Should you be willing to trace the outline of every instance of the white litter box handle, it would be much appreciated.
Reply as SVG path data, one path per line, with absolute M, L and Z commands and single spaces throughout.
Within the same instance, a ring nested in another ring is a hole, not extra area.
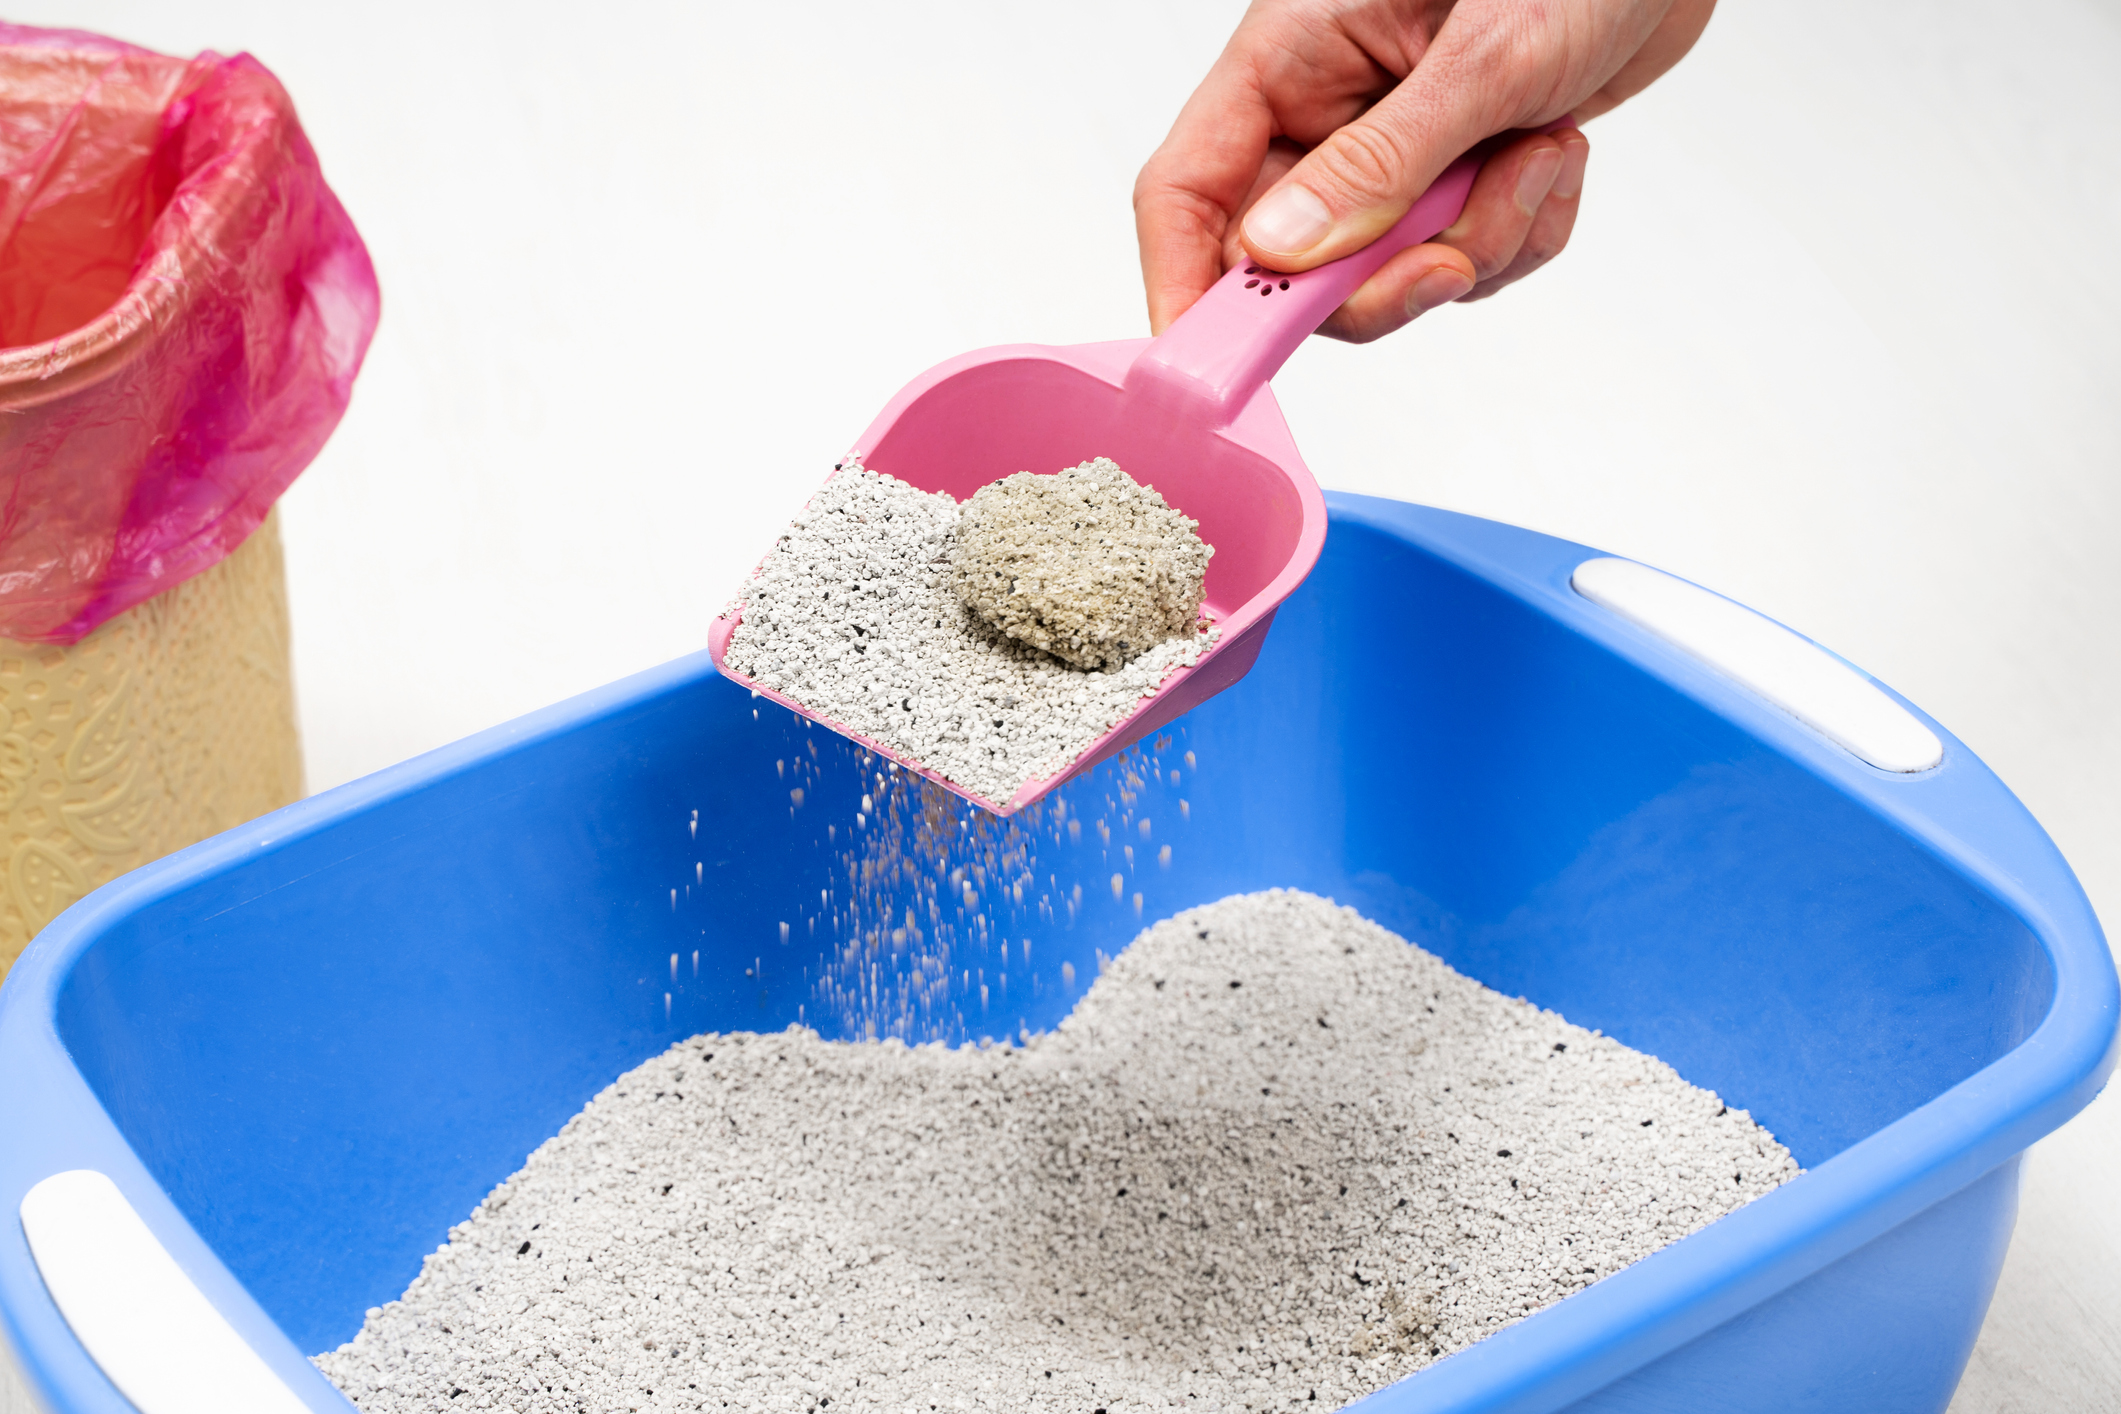
M 1935 733 L 1858 671 L 1810 641 L 1762 615 L 1696 585 L 1632 561 L 1603 557 L 1582 562 L 1574 571 L 1570 583 L 1578 593 L 1696 657 L 1787 712 L 1869 764 L 1894 773 L 1927 771 L 1943 761 L 1943 745 Z
M 20 1215 L 28 1246 L 55 1304 L 92 1359 L 142 1414 L 308 1414 L 308 1406 L 268 1367 L 185 1273 L 110 1178 L 99 1171 L 83 1169 L 53 1174 L 32 1187 L 20 1203 Z

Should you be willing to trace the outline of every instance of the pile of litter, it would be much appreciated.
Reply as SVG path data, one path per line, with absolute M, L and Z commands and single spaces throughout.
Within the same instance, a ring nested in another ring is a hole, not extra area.
M 1332 1409 L 1482 1338 L 1767 1192 L 1799 1171 L 1772 1135 L 1658 1061 L 1474 982 L 1351 911 L 1306 894 L 1276 891 L 1226 899 L 1151 927 L 1112 964 L 1061 1028 L 1017 1049 L 829 1043 L 806 1031 L 696 1036 L 626 1074 L 544 1145 L 429 1257 L 403 1299 L 371 1311 L 359 1335 L 316 1362 L 365 1411 L 815 1410 L 820 1411 Z
M 1214 551 L 1199 539 L 1197 522 L 1174 511 L 1154 489 L 1140 485 L 1109 459 L 1098 458 L 1050 476 L 1021 472 L 981 488 L 962 507 L 951 566 L 956 590 L 966 607 L 1001 633 L 1087 669 L 1116 669 L 1160 642 L 1197 633 L 1207 565 Z
M 743 616 L 724 655 L 729 667 L 990 801 L 1005 804 L 1026 781 L 1059 772 L 1126 715 L 1173 671 L 1196 661 L 1216 636 L 1213 630 L 1166 639 L 1115 670 L 1089 672 L 997 631 L 964 606 L 952 584 L 951 563 L 960 507 L 946 494 L 925 492 L 851 462 L 833 476 L 779 540 L 737 600 Z

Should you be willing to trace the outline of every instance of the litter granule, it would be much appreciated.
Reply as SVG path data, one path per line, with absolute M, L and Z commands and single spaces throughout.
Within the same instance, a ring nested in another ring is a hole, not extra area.
M 743 617 L 726 650 L 727 663 L 757 682 L 923 765 L 987 800 L 1005 804 L 1027 780 L 1056 773 L 1077 757 L 1176 669 L 1194 662 L 1216 636 L 1213 630 L 1166 640 L 1114 671 L 1087 672 L 997 632 L 964 607 L 950 583 L 949 557 L 960 508 L 947 494 L 925 492 L 850 462 L 831 478 L 778 541 L 738 599 Z
M 1048 476 L 1021 471 L 983 487 L 963 504 L 951 564 L 954 586 L 965 607 L 1006 636 L 1027 643 L 1085 669 L 1116 668 L 1164 640 L 1197 632 L 1207 564 L 1214 551 L 1198 538 L 1198 523 L 1171 508 L 1157 491 L 1138 483 L 1109 458 L 1097 458 Z
M 641 1410 L 930 1411 L 1333 1408 L 1466 1346 L 1763 1194 L 1799 1171 L 1771 1134 L 1653 1058 L 1475 983 L 1355 913 L 1310 895 L 1276 891 L 1226 899 L 1153 926 L 1112 963 L 1061 1027 L 1019 1048 L 828 1043 L 810 1032 L 698 1035 L 624 1075 L 546 1143 L 428 1258 L 403 1299 L 372 1311 L 355 1340 L 316 1361 L 365 1412 L 506 1409 L 532 1414 Z

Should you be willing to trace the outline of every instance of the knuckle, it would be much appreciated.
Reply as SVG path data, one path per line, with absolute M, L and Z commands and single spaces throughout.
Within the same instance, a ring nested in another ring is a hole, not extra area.
M 1491 250 L 1480 253 L 1473 260 L 1476 286 L 1501 274 L 1508 266 L 1508 261 L 1504 259 L 1496 252 Z
M 1565 208 L 1557 208 L 1551 203 L 1534 222 L 1512 266 L 1522 272 L 1540 267 L 1557 257 L 1567 246 L 1573 231 L 1573 214 Z
M 1404 296 L 1395 283 L 1380 276 L 1372 279 L 1342 303 L 1321 327 L 1320 332 L 1341 342 L 1359 344 L 1373 342 L 1408 322 L 1410 317 L 1406 312 Z
M 1406 165 L 1406 154 L 1392 135 L 1373 124 L 1357 122 L 1342 128 L 1311 155 L 1322 175 L 1342 189 L 1342 194 L 1365 206 L 1377 197 L 1393 195 Z
M 1320 333 L 1337 341 L 1355 345 L 1372 343 L 1408 322 L 1404 315 L 1395 320 L 1373 312 L 1365 315 L 1354 315 L 1344 308 L 1329 319 L 1320 329 Z
M 1472 264 L 1476 285 L 1485 282 L 1499 274 L 1509 267 L 1516 252 L 1504 249 L 1493 239 L 1472 241 L 1460 248 Z
M 1529 269 L 1543 265 L 1555 258 L 1566 247 L 1568 236 L 1566 232 L 1541 232 L 1535 229 L 1527 239 L 1515 263 Z
M 1164 182 L 1145 180 L 1136 184 L 1132 201 L 1137 227 L 1174 233 L 1219 244 L 1223 241 L 1230 225 L 1229 214 L 1211 199 L 1196 191 Z
M 1155 188 L 1153 174 L 1155 163 L 1153 157 L 1150 162 L 1144 165 L 1137 174 L 1131 189 L 1131 203 L 1137 211 L 1150 199 Z
M 1174 177 L 1174 165 L 1161 151 L 1150 157 L 1139 170 L 1132 187 L 1132 201 L 1137 210 L 1151 203 L 1170 200 L 1181 189 Z

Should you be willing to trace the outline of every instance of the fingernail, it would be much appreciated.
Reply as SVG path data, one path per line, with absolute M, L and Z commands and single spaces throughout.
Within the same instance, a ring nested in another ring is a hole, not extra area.
M 1525 161 L 1520 174 L 1514 199 L 1526 216 L 1534 215 L 1554 185 L 1562 162 L 1562 152 L 1557 148 L 1537 148 Z
M 1297 254 L 1317 244 L 1332 229 L 1331 213 L 1317 196 L 1299 185 L 1286 183 L 1270 191 L 1245 217 L 1244 234 L 1257 249 L 1282 254 Z
M 1548 195 L 1563 200 L 1573 200 L 1580 192 L 1587 163 L 1589 142 L 1579 136 L 1572 140 L 1564 139 L 1562 145 L 1564 159 Z
M 1416 281 L 1406 297 L 1406 310 L 1409 318 L 1415 318 L 1429 310 L 1462 297 L 1472 289 L 1473 281 L 1456 269 L 1442 268 L 1433 270 Z

